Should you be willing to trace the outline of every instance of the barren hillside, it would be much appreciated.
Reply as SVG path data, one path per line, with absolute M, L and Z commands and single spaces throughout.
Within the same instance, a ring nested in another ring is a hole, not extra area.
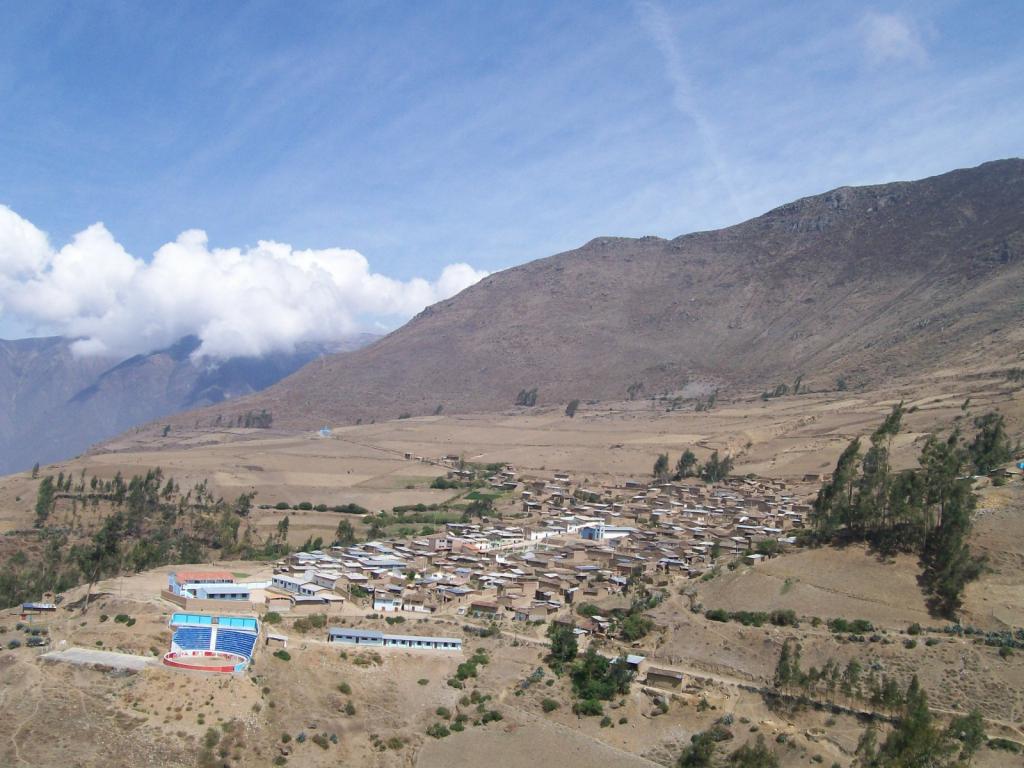
M 1006 345 L 1024 313 L 1024 160 L 1012 158 L 919 181 L 837 190 L 794 202 L 731 228 L 674 238 L 598 238 L 577 249 L 495 274 L 453 298 L 428 308 L 411 322 L 368 348 L 319 360 L 262 393 L 205 410 L 204 422 L 256 408 L 272 411 L 275 425 L 303 427 L 434 413 L 490 410 L 512 406 L 521 389 L 538 388 L 538 404 L 564 403 L 571 399 L 623 399 L 630 385 L 642 384 L 642 392 L 676 391 L 692 381 L 720 387 L 766 387 L 804 375 L 816 387 L 830 387 L 841 374 L 853 385 L 980 359 L 1011 361 L 1020 345 Z

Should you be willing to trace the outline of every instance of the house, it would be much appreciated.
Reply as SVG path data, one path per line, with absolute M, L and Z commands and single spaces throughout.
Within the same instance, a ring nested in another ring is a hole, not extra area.
M 487 618 L 491 619 L 499 617 L 501 610 L 500 606 L 496 602 L 480 601 L 474 601 L 469 604 L 467 612 L 468 615 L 479 618 Z
M 398 611 L 402 609 L 402 599 L 400 595 L 396 595 L 386 591 L 382 591 L 376 590 L 373 596 L 373 611 L 388 612 Z
M 396 648 L 415 650 L 429 650 L 462 651 L 462 640 L 458 638 L 387 634 L 377 631 L 352 628 L 333 627 L 328 630 L 327 642 L 375 647 Z

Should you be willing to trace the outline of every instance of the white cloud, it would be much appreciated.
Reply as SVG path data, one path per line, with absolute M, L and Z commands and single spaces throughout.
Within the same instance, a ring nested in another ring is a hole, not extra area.
M 928 55 L 924 44 L 917 30 L 909 20 L 899 15 L 869 11 L 861 20 L 860 29 L 864 46 L 869 62 L 875 66 L 892 61 L 909 61 L 916 64 L 922 64 L 927 61 Z
M 203 340 L 197 354 L 223 357 L 288 349 L 303 341 L 330 341 L 383 321 L 408 318 L 426 306 L 461 291 L 488 274 L 461 263 L 446 266 L 434 282 L 418 277 L 404 282 L 373 272 L 364 255 L 349 249 L 296 250 L 287 244 L 261 240 L 254 248 L 210 248 L 205 231 L 189 229 L 158 249 L 150 262 L 129 255 L 101 222 L 90 226 L 57 251 L 50 246 L 44 233 L 9 209 L 0 204 L 0 310 L 25 324 L 80 339 L 75 346 L 77 353 L 125 355 L 161 348 L 190 333 Z

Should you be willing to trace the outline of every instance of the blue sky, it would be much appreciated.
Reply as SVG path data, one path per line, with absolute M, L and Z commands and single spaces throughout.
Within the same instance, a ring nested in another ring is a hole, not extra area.
M 422 276 L 433 282 L 447 264 L 464 263 L 489 272 L 574 247 L 598 235 L 673 235 L 731 224 L 797 197 L 844 185 L 920 177 L 1024 152 L 1024 2 L 938 2 L 925 3 L 603 2 L 322 3 L 94 3 L 0 2 L 0 203 L 46 234 L 54 252 L 97 221 L 133 256 L 144 261 L 186 229 L 204 229 L 211 248 L 251 248 L 268 239 L 300 249 L 352 248 L 367 258 L 370 272 L 403 281 Z M 35 316 L 9 299 L 0 309 L 0 335 L 50 329 L 89 334 L 65 319 Z M 416 308 L 410 305 L 371 316 L 402 317 Z

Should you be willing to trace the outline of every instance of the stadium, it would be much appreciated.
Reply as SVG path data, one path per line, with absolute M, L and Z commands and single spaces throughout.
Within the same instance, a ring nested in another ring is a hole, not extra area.
M 259 633 L 259 621 L 254 617 L 218 616 L 184 613 L 173 613 L 169 623 L 173 631 L 170 651 L 163 656 L 163 663 L 172 668 L 211 673 L 239 673 L 246 668 L 253 655 Z

